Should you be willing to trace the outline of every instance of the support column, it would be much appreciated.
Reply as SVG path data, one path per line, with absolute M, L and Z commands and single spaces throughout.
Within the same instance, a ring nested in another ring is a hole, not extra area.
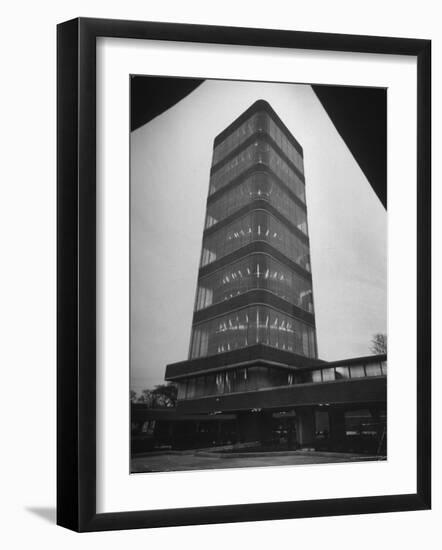
M 296 426 L 296 418 L 288 418 L 287 429 L 287 446 L 288 450 L 292 450 L 296 449 L 297 445 L 296 434 L 297 433 Z
M 217 423 L 216 440 L 215 444 L 218 446 L 222 444 L 222 421 L 219 421 L 218 419 Z
M 376 448 L 371 449 L 373 453 L 386 455 L 387 451 L 386 444 L 386 423 L 381 420 L 381 411 L 379 407 L 371 407 L 369 410 L 375 425 L 376 435 Z
M 296 422 L 297 442 L 300 447 L 314 447 L 315 437 L 315 432 L 314 411 L 313 407 L 304 407 L 296 409 Z
M 346 444 L 345 416 L 345 409 L 333 407 L 329 412 L 330 417 L 331 445 L 331 450 L 341 451 L 345 450 Z
M 370 407 L 369 410 L 370 413 L 374 424 L 378 440 L 379 439 L 380 439 L 383 429 L 383 425 L 381 428 L 380 417 L 380 412 L 378 408 L 376 407 Z
M 260 419 L 259 418 L 260 434 L 260 440 L 261 444 L 267 447 L 273 445 L 273 420 L 272 413 L 268 412 L 259 413 Z
M 168 430 L 168 436 L 172 449 L 176 448 L 176 443 L 177 445 L 175 434 L 176 434 L 175 425 L 175 421 L 174 423 L 173 421 L 169 423 Z

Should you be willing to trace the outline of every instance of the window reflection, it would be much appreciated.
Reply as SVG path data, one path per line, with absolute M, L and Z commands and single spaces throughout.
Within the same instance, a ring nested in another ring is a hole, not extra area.
M 309 357 L 315 357 L 316 352 L 315 339 L 315 332 L 312 327 L 290 316 L 277 311 L 267 306 L 251 306 L 193 326 L 190 354 L 191 359 L 199 357 L 208 356 L 243 348 L 257 344 L 263 344 Z
M 178 387 L 178 399 L 185 399 L 227 393 L 254 391 L 265 388 L 280 387 L 291 385 L 328 382 L 328 381 L 349 379 L 349 370 L 354 369 L 357 378 L 376 376 L 378 374 L 367 374 L 371 372 L 378 372 L 374 369 L 366 369 L 366 375 L 361 365 L 349 367 L 343 366 L 298 370 L 290 370 L 277 367 L 272 367 L 261 365 L 242 367 L 199 376 L 194 376 L 179 382 Z M 367 363 L 367 367 L 372 365 L 381 369 L 386 363 L 373 362 L 375 363 Z
M 269 119 L 269 133 L 272 138 L 277 144 L 278 146 L 284 153 L 294 164 L 302 173 L 304 172 L 303 161 L 303 157 L 289 140 L 273 119 Z
M 373 417 L 371 409 L 362 409 L 356 410 L 345 411 L 344 418 L 345 431 L 347 436 L 377 436 L 380 424 L 385 426 L 385 416 L 381 413 L 379 417 Z
M 367 377 L 368 376 L 378 376 L 382 375 L 382 372 L 380 363 L 374 363 L 370 364 L 367 364 L 365 368 Z
M 322 369 L 323 382 L 324 381 L 328 381 L 335 380 L 335 372 L 334 368 L 324 368 L 326 369 Z
M 254 113 L 249 119 L 242 123 L 240 127 L 235 130 L 214 148 L 213 165 L 217 164 L 219 162 L 233 150 L 243 143 L 246 139 L 256 132 L 267 130 L 269 117 L 264 113 Z
M 180 399 L 193 398 L 208 395 L 214 395 L 247 391 L 255 391 L 264 387 L 275 387 L 287 385 L 288 381 L 288 375 L 285 369 L 257 365 L 252 367 L 231 369 L 215 373 L 198 376 L 179 382 L 178 387 L 178 394 Z
M 205 228 L 210 227 L 234 213 L 254 200 L 266 200 L 290 221 L 294 225 L 305 234 L 308 235 L 306 210 L 300 206 L 296 202 L 284 189 L 276 180 L 266 173 L 256 173 L 225 193 L 215 201 L 208 204 Z
M 195 305 L 195 310 L 200 310 L 210 306 L 233 298 L 253 289 L 264 289 L 272 292 L 289 302 L 313 314 L 313 303 L 311 282 L 280 262 L 267 255 L 253 254 L 239 261 L 229 265 L 208 276 L 203 277 L 199 280 Z
M 320 370 L 313 370 L 315 371 L 311 371 L 311 381 L 314 382 L 322 382 L 322 371 Z
M 365 376 L 364 367 L 365 366 L 359 365 L 353 365 L 355 366 L 351 366 L 350 369 L 351 378 L 358 378 L 363 377 Z
M 201 261 L 201 266 L 207 265 L 229 254 L 253 241 L 266 241 L 286 256 L 310 272 L 310 258 L 308 246 L 283 223 L 267 212 L 259 210 L 247 214 L 215 232 L 204 237 Z
M 212 194 L 222 188 L 248 168 L 257 162 L 256 155 L 256 145 L 252 144 L 233 158 L 223 165 L 211 175 L 209 195 Z
M 335 369 L 336 375 L 336 379 L 346 379 L 350 378 L 349 368 L 346 366 L 342 366 L 340 367 L 336 367 Z
M 276 151 L 265 141 L 257 138 L 256 141 L 240 152 L 234 157 L 221 166 L 211 175 L 209 196 L 225 186 L 253 165 L 261 165 L 266 166 L 290 189 L 305 203 L 305 185 L 298 175 Z
M 279 148 L 302 174 L 304 170 L 303 163 L 303 157 L 288 138 L 284 132 L 272 118 L 265 112 L 255 113 L 230 134 L 226 136 L 224 140 L 215 146 L 213 158 L 213 166 L 218 163 L 255 133 L 267 133 L 271 138 Z

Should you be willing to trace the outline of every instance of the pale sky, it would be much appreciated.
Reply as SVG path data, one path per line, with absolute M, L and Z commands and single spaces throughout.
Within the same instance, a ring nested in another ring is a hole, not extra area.
M 170 363 L 187 359 L 203 231 L 214 137 L 258 99 L 266 99 L 303 147 L 314 298 L 319 359 L 334 360 L 370 354 L 370 341 L 374 333 L 387 331 L 387 213 L 309 85 L 219 81 L 206 81 L 176 105 L 131 134 L 131 388 L 138 391 L 164 382 L 165 366 Z

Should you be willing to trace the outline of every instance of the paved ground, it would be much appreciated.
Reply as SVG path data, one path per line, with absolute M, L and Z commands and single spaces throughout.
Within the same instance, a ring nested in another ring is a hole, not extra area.
M 132 473 L 170 471 L 214 469 L 273 466 L 350 462 L 383 459 L 380 457 L 354 454 L 328 453 L 320 453 L 296 451 L 281 453 L 258 453 L 252 456 L 245 454 L 241 455 L 237 453 L 230 457 L 214 453 L 198 451 L 188 452 L 181 453 L 177 452 L 171 453 L 166 452 L 136 457 L 132 459 L 131 468 Z

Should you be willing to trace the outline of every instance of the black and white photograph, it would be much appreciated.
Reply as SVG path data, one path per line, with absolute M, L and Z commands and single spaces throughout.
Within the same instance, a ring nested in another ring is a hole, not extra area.
M 387 445 L 387 89 L 381 88 L 223 80 L 131 75 L 130 80 L 130 458 L 130 472 L 135 473 L 379 461 L 388 460 Z
M 166 0 L 159 2 L 84 0 L 7 3 L 3 12 L 2 161 L 2 367 L 2 548 L 24 550 L 43 543 L 45 550 L 141 548 L 168 550 L 222 550 L 232 547 L 266 550 L 280 544 L 315 550 L 378 550 L 394 545 L 406 550 L 435 547 L 441 528 L 442 404 L 437 388 L 442 386 L 442 342 L 442 293 L 437 282 L 442 279 L 441 154 L 442 37 L 436 0 L 397 5 L 379 0 L 357 5 L 349 0 L 297 2 Z

